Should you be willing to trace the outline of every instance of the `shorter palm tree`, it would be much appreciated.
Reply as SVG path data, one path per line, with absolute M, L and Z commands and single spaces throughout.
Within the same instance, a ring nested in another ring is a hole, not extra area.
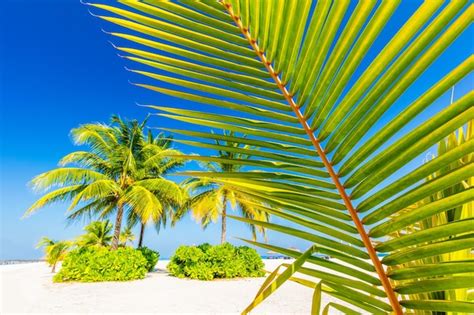
M 49 265 L 52 269 L 51 272 L 55 273 L 56 266 L 58 262 L 63 260 L 68 251 L 72 247 L 72 243 L 69 241 L 54 241 L 47 237 L 42 237 L 37 246 L 37 248 L 44 247 L 45 259 Z
M 112 239 L 112 230 L 113 226 L 109 220 L 104 221 L 95 221 L 86 226 L 84 229 L 86 233 L 78 237 L 76 243 L 80 246 L 87 246 L 106 247 L 110 246 Z
M 238 209 L 243 217 L 255 220 L 268 221 L 268 214 L 260 210 L 258 206 L 261 205 L 261 201 L 255 199 L 248 195 L 244 194 L 241 190 L 234 186 L 221 181 L 216 181 L 202 174 L 197 178 L 192 178 L 186 181 L 184 185 L 192 196 L 177 217 L 179 220 L 189 208 L 195 220 L 200 221 L 202 227 L 205 228 L 212 222 L 216 222 L 219 217 L 221 218 L 221 243 L 226 242 L 227 226 L 226 222 L 228 206 L 230 205 L 232 209 Z M 215 141 L 219 147 L 218 158 L 225 160 L 242 160 L 249 159 L 251 156 L 235 152 L 241 147 L 241 143 L 226 141 Z M 206 162 L 201 164 L 204 169 L 210 173 L 237 173 L 241 171 L 242 165 L 233 163 L 217 162 Z M 248 224 L 255 240 L 257 231 L 265 235 L 265 229 L 251 224 Z M 235 133 L 223 131 L 225 136 L 233 137 Z M 246 144 L 243 148 L 247 148 Z
M 133 243 L 134 239 L 135 241 L 135 236 L 132 231 L 132 227 L 128 225 L 120 234 L 119 240 L 122 247 L 127 245 L 127 243 Z

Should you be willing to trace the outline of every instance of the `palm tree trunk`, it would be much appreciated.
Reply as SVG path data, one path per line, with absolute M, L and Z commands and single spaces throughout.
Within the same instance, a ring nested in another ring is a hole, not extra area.
M 227 203 L 227 199 L 224 195 L 223 201 L 222 218 L 221 240 L 221 244 L 225 243 L 226 241 L 226 213 Z
M 141 223 L 140 235 L 139 236 L 138 248 L 141 248 L 142 247 L 144 235 L 145 225 L 144 223 Z
M 54 273 L 55 273 L 56 265 L 56 263 L 54 263 L 52 267 L 52 268 L 51 272 Z
M 119 239 L 121 230 L 121 226 L 123 214 L 123 206 L 119 204 L 117 214 L 115 225 L 115 227 L 114 234 L 112 242 L 112 246 L 111 246 L 113 250 L 117 249 L 119 244 Z

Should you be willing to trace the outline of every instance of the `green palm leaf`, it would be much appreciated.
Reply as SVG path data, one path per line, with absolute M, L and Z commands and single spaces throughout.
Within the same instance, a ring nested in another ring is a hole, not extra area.
M 109 246 L 112 239 L 112 233 L 113 225 L 107 220 L 105 221 L 96 221 L 92 222 L 84 228 L 85 234 L 79 236 L 76 242 L 79 246 L 95 246 L 99 247 L 104 246 Z
M 314 242 L 310 251 L 302 255 L 274 245 L 251 243 L 296 258 L 298 262 L 278 276 L 276 271 L 268 280 L 278 286 L 298 272 L 323 280 L 319 283 L 299 281 L 314 289 L 313 309 L 328 312 L 333 309 L 349 312 L 353 310 L 337 303 L 321 306 L 318 301 L 320 294 L 329 294 L 359 310 L 374 313 L 424 311 L 464 312 L 474 306 L 466 300 L 435 300 L 429 294 L 443 289 L 456 290 L 469 285 L 464 275 L 457 275 L 462 268 L 471 268 L 469 261 L 448 260 L 439 265 L 426 262 L 437 257 L 472 248 L 472 179 L 474 172 L 472 162 L 473 140 L 467 140 L 423 165 L 407 171 L 411 162 L 474 118 L 474 98 L 471 91 L 422 122 L 415 120 L 451 87 L 465 78 L 473 69 L 473 56 L 466 55 L 462 62 L 430 87 L 419 88 L 417 99 L 403 105 L 397 103 L 401 96 L 444 52 L 471 25 L 474 7 L 465 0 L 449 2 L 427 1 L 419 6 L 379 52 L 372 45 L 386 32 L 385 26 L 404 4 L 399 1 L 360 1 L 354 8 L 349 1 L 250 1 L 246 0 L 165 2 L 148 0 L 136 2 L 123 0 L 124 8 L 94 4 L 102 19 L 117 25 L 121 30 L 110 33 L 120 44 L 115 46 L 130 62 L 137 86 L 182 99 L 208 105 L 199 107 L 199 111 L 171 106 L 152 106 L 162 117 L 189 124 L 190 128 L 168 129 L 184 137 L 180 142 L 191 147 L 229 151 L 235 156 L 178 156 L 208 163 L 221 163 L 240 170 L 230 172 L 211 169 L 207 172 L 185 172 L 201 181 L 201 187 L 211 184 L 225 185 L 241 196 L 247 196 L 257 209 L 285 220 L 287 226 L 243 216 L 234 219 Z M 456 219 L 419 231 L 412 226 L 441 213 L 448 213 Z M 302 265 L 305 261 L 317 263 L 337 273 L 337 277 Z M 313 253 L 315 249 L 345 263 L 323 263 Z M 268 286 L 264 288 L 246 311 L 250 310 L 271 293 Z M 204 131 L 211 128 L 228 130 L 248 136 L 222 135 Z M 391 112 L 395 113 L 380 127 L 381 119 Z M 376 255 L 383 252 L 389 254 L 382 260 Z M 359 67 L 364 59 L 369 67 Z M 360 274 L 370 270 L 370 277 Z

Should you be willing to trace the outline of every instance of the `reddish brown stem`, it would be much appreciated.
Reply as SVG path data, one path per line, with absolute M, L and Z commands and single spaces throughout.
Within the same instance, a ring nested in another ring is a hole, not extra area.
M 298 106 L 293 99 L 291 95 L 282 82 L 263 52 L 259 47 L 256 40 L 252 39 L 251 35 L 247 29 L 243 27 L 239 17 L 235 16 L 230 4 L 224 3 L 225 7 L 230 15 L 258 56 L 279 88 L 303 127 L 326 168 L 345 204 L 368 252 L 369 256 L 380 279 L 395 314 L 403 314 L 402 309 L 389 280 L 364 227 L 353 205 L 351 200 L 334 169 L 331 162 L 328 159 L 325 152 L 321 146 L 319 141 L 315 136 L 305 117 L 301 113 Z

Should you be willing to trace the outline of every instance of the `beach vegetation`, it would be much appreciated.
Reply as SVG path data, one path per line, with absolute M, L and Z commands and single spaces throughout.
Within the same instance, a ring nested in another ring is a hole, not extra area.
M 139 133 L 143 135 L 140 139 L 142 146 L 147 148 L 140 153 L 136 158 L 137 165 L 140 165 L 141 171 L 137 173 L 137 177 L 142 179 L 157 178 L 165 178 L 171 173 L 184 165 L 185 161 L 181 158 L 173 156 L 182 155 L 181 152 L 173 148 L 173 138 L 163 133 L 155 135 L 149 130 L 146 134 L 143 128 L 144 124 L 141 124 Z M 169 219 L 177 221 L 175 213 L 178 208 L 182 207 L 187 197 L 184 189 L 177 185 L 169 187 L 159 193 L 159 197 L 162 208 L 158 207 L 150 210 L 156 213 L 143 213 L 131 211 L 127 218 L 128 226 L 132 227 L 138 224 L 140 225 L 140 230 L 138 238 L 138 248 L 143 246 L 146 225 L 150 223 L 154 226 L 157 233 L 159 233 L 160 229 L 166 226 Z
M 246 246 L 242 246 L 238 247 L 228 243 L 217 245 L 211 245 L 206 243 L 198 246 L 180 246 L 171 258 L 167 267 L 170 273 L 175 276 L 181 278 L 188 278 L 202 280 L 212 280 L 218 278 L 257 277 L 265 275 L 263 269 L 264 265 L 261 258 L 255 250 Z
M 129 242 L 131 245 L 135 239 L 135 236 L 132 231 L 132 227 L 128 225 L 121 231 L 119 239 L 121 247 L 122 246 L 127 246 Z
M 106 247 L 110 246 L 112 239 L 112 234 L 113 224 L 108 220 L 103 221 L 94 221 L 87 225 L 84 229 L 86 233 L 78 237 L 76 241 L 76 244 L 81 247 L 88 246 Z
M 415 162 L 440 141 L 474 118 L 474 91 L 466 91 L 445 107 L 436 101 L 473 71 L 474 57 L 471 53 L 456 54 L 456 60 L 448 60 L 444 52 L 455 47 L 457 37 L 471 29 L 474 5 L 468 0 L 419 2 L 408 11 L 399 6 L 412 1 L 337 1 L 267 1 L 225 0 L 220 1 L 122 1 L 114 6 L 89 3 L 96 17 L 113 24 L 117 29 L 108 33 L 120 55 L 131 64 L 126 67 L 135 77 L 136 86 L 177 98 L 209 105 L 187 109 L 188 101 L 155 108 L 158 115 L 188 125 L 167 130 L 196 140 L 188 143 L 199 149 L 216 145 L 225 152 L 227 141 L 237 144 L 231 150 L 251 159 L 229 158 L 224 163 L 246 166 L 237 172 L 208 171 L 194 176 L 224 183 L 240 194 L 270 204 L 257 207 L 282 221 L 274 222 L 230 215 L 226 217 L 313 243 L 302 253 L 274 244 L 245 240 L 251 244 L 295 258 L 293 264 L 285 264 L 271 274 L 243 313 L 247 314 L 286 282 L 292 280 L 313 289 L 312 314 L 338 312 L 348 313 L 399 314 L 418 312 L 472 313 L 474 303 L 462 295 L 448 295 L 438 300 L 435 292 L 472 288 L 472 260 L 458 260 L 452 253 L 471 251 L 474 245 L 471 219 L 461 218 L 457 209 L 473 203 L 474 197 L 471 179 L 474 173 L 474 163 L 456 163 L 474 151 L 472 139 L 422 165 Z M 390 238 L 391 233 L 445 211 L 450 221 Z M 192 256 L 200 251 L 196 248 L 178 251 L 195 273 L 205 268 L 197 268 Z M 223 158 L 210 155 L 187 155 L 188 159 L 204 162 L 220 162 Z M 215 134 L 212 129 L 224 129 L 248 135 L 246 137 Z M 176 262 L 171 262 L 170 271 L 185 276 L 187 269 Z M 438 197 L 413 211 L 404 210 L 433 195 Z M 321 294 L 332 296 L 336 301 L 322 306 Z M 402 18 L 402 23 L 392 23 L 394 14 Z M 298 278 L 296 273 L 306 274 L 312 280 Z M 321 259 L 318 255 L 327 255 L 331 260 Z M 425 179 L 443 170 L 442 175 Z
M 79 247 L 69 252 L 64 259 L 61 269 L 53 278 L 53 282 L 67 282 L 71 281 L 86 282 L 113 281 L 123 281 L 143 279 L 148 271 L 148 261 L 139 250 L 129 247 L 120 247 L 116 250 L 106 247 L 89 247 Z
M 453 224 L 460 226 L 464 225 L 473 227 L 470 232 L 474 231 L 474 203 L 466 203 L 456 207 L 435 213 L 430 216 L 420 216 L 418 221 L 413 221 L 407 225 L 401 225 L 397 224 L 391 228 L 392 232 L 387 236 L 392 240 L 417 232 L 426 231 L 431 231 L 435 228 Z M 403 286 L 408 282 L 404 274 L 403 269 L 416 270 L 428 266 L 438 265 L 442 266 L 454 261 L 465 262 L 454 267 L 464 269 L 465 278 L 459 276 L 458 281 L 466 281 L 474 276 L 474 266 L 470 261 L 473 256 L 471 247 L 459 250 L 427 257 L 417 261 L 404 262 L 401 272 L 398 267 L 388 269 L 388 273 L 392 275 L 397 286 Z M 422 213 L 422 210 L 445 198 L 452 197 L 473 187 L 474 183 L 474 176 L 460 181 L 449 187 L 433 194 L 404 209 L 400 214 L 413 216 Z M 424 163 L 427 164 L 437 158 L 442 158 L 454 152 L 470 141 L 474 140 L 474 121 L 470 121 L 466 126 L 460 128 L 438 143 L 437 152 Z M 446 287 L 434 292 L 426 292 L 415 294 L 406 294 L 404 298 L 411 301 L 424 300 L 474 300 L 469 295 L 471 290 L 468 284 L 466 286 L 453 289 Z M 429 182 L 438 177 L 444 176 L 453 170 L 474 162 L 474 153 L 471 152 L 448 164 L 426 178 L 424 182 Z M 423 311 L 415 311 L 415 314 L 423 314 Z M 427 244 L 434 244 L 432 240 Z
M 120 242 L 120 235 L 124 213 L 131 217 L 138 217 L 142 223 L 150 221 L 159 222 L 166 213 L 172 210 L 183 202 L 185 198 L 183 191 L 178 184 L 161 176 L 164 170 L 169 170 L 182 162 L 163 158 L 164 153 L 173 153 L 173 149 L 168 148 L 164 149 L 152 141 L 145 141 L 144 131 L 146 120 L 141 123 L 135 120 L 125 121 L 117 116 L 113 116 L 110 125 L 100 124 L 86 124 L 72 130 L 71 135 L 76 145 L 85 145 L 89 146 L 89 151 L 77 151 L 64 156 L 59 163 L 60 167 L 36 176 L 31 182 L 35 190 L 41 192 L 47 192 L 26 211 L 25 215 L 30 215 L 38 209 L 55 202 L 69 202 L 68 215 L 69 220 L 76 220 L 85 216 L 104 219 L 115 215 L 115 221 L 111 245 L 113 249 L 117 249 Z M 151 131 L 147 137 L 150 139 Z
M 159 257 L 159 253 L 147 247 L 142 246 L 137 249 L 138 250 L 140 251 L 147 261 L 147 271 L 151 272 L 152 271 L 153 271 L 158 261 Z
M 51 272 L 55 273 L 57 264 L 64 259 L 69 250 L 73 245 L 71 241 L 54 241 L 47 237 L 43 237 L 37 244 L 37 248 L 44 247 L 45 259 L 46 261 L 52 269 Z
M 234 175 L 238 177 L 241 171 L 243 166 L 235 163 L 228 163 L 227 161 L 235 159 L 242 160 L 249 160 L 251 156 L 248 154 L 239 153 L 240 149 L 246 150 L 251 147 L 230 141 L 222 141 L 216 140 L 214 144 L 209 144 L 208 148 L 213 149 L 217 149 L 217 156 L 215 161 L 200 162 L 200 166 L 205 170 L 201 172 L 197 171 L 181 172 L 181 174 L 191 176 L 183 184 L 188 191 L 190 197 L 176 217 L 179 218 L 187 212 L 191 212 L 193 218 L 200 223 L 204 229 L 212 222 L 216 222 L 219 218 L 221 221 L 221 235 L 220 240 L 222 244 L 226 242 L 227 228 L 227 220 L 228 208 L 230 205 L 230 210 L 237 210 L 240 215 L 246 218 L 263 221 L 268 221 L 268 213 L 259 209 L 259 206 L 265 205 L 262 201 L 245 194 L 240 193 L 232 184 L 228 184 L 224 181 L 220 181 L 218 176 L 227 177 Z M 254 240 L 258 231 L 265 236 L 265 229 L 260 226 L 252 224 L 248 224 Z M 231 131 L 229 132 L 224 131 L 223 134 L 228 137 L 234 137 L 235 133 Z M 215 178 L 203 177 L 207 174 L 213 174 Z M 192 144 L 187 141 L 185 143 Z

